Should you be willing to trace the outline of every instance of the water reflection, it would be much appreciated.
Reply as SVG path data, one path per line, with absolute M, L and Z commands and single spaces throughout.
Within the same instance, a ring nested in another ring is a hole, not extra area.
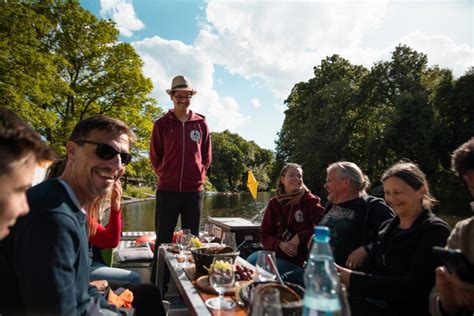
M 202 227 L 209 217 L 241 217 L 251 219 L 256 215 L 258 209 L 263 209 L 273 195 L 269 192 L 259 192 L 257 198 L 257 202 L 254 201 L 249 193 L 229 194 L 218 193 L 204 196 L 203 207 L 203 212 L 201 222 Z M 124 231 L 154 231 L 155 200 L 124 205 L 122 215 L 123 219 Z M 447 200 L 441 202 L 439 206 L 435 208 L 434 212 L 444 219 L 453 227 L 456 222 L 462 219 L 474 215 L 470 210 L 469 201 L 457 200 Z M 178 221 L 178 229 L 180 226 L 180 221 Z
M 204 196 L 203 205 L 203 212 L 201 222 L 202 227 L 209 217 L 241 217 L 250 219 L 254 217 L 258 209 L 264 208 L 272 196 L 271 192 L 258 192 L 257 201 L 254 201 L 249 193 L 229 194 L 218 193 Z M 155 215 L 155 200 L 124 205 L 122 213 L 123 227 L 123 231 L 154 231 L 155 227 L 154 221 Z M 178 220 L 178 228 L 180 228 L 180 220 Z

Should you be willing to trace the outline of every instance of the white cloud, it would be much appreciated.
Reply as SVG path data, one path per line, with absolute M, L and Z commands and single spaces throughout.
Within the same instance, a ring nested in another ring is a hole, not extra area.
M 105 18 L 111 18 L 116 24 L 117 29 L 119 30 L 122 35 L 129 37 L 133 35 L 133 31 L 137 31 L 143 29 L 145 26 L 143 22 L 138 18 L 136 14 L 131 0 L 100 0 L 101 7 L 100 14 Z
M 241 1 L 225 1 L 209 0 L 206 10 L 206 20 L 195 42 L 196 47 L 207 54 L 213 63 L 224 66 L 230 73 L 239 75 L 260 85 L 270 88 L 274 95 L 283 100 L 288 96 L 295 83 L 308 80 L 313 74 L 313 67 L 320 64 L 321 59 L 337 53 L 354 64 L 361 64 L 368 68 L 378 61 L 391 59 L 391 53 L 400 42 L 428 55 L 430 64 L 452 69 L 455 76 L 463 74 L 473 63 L 474 54 L 472 46 L 456 44 L 446 36 L 429 35 L 419 32 L 409 34 L 398 32 L 397 25 L 384 25 L 389 7 L 389 1 L 320 1 L 269 1 L 247 0 L 243 6 Z M 377 43 L 378 29 L 389 27 L 392 42 L 384 47 L 374 47 L 366 42 Z M 400 23 L 414 22 L 399 20 Z
M 261 104 L 259 100 L 255 98 L 254 97 L 251 101 L 251 103 L 256 110 L 258 108 L 261 107 Z
M 463 76 L 470 66 L 474 66 L 474 49 L 466 45 L 459 45 L 455 43 L 449 38 L 445 36 L 439 36 L 435 35 L 431 36 L 425 34 L 421 32 L 413 32 L 400 39 L 400 43 L 405 44 L 418 51 L 428 55 L 429 63 L 431 65 L 438 65 L 441 67 L 448 67 L 452 70 L 455 77 Z
M 295 83 L 312 77 L 312 66 L 319 64 L 321 59 L 348 48 L 357 47 L 366 31 L 379 26 L 385 14 L 387 4 L 387 0 L 362 2 L 350 1 L 307 1 L 296 2 L 277 1 L 269 3 L 264 1 L 246 1 L 245 6 L 240 2 L 209 1 L 206 11 L 207 17 L 206 27 L 201 30 L 195 42 L 196 46 L 208 54 L 214 63 L 224 65 L 232 73 L 238 74 L 250 80 L 257 80 L 271 89 L 275 95 L 282 99 L 286 98 Z
M 228 129 L 234 132 L 240 126 L 250 118 L 242 114 L 239 104 L 234 98 L 226 96 L 222 97 L 216 91 L 213 86 L 213 80 L 214 66 L 205 54 L 191 46 L 185 44 L 180 41 L 167 40 L 157 36 L 132 43 L 132 44 L 144 62 L 143 70 L 145 75 L 152 79 L 154 87 L 152 94 L 158 101 L 160 106 L 165 109 L 172 107 L 171 101 L 165 91 L 170 88 L 172 78 L 177 75 L 184 75 L 191 81 L 193 88 L 199 92 L 193 97 L 191 107 L 193 110 L 206 116 L 213 131 L 220 131 Z

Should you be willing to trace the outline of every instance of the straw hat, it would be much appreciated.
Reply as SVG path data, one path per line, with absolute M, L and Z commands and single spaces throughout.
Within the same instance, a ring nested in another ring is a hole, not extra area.
M 170 96 L 172 92 L 177 91 L 190 91 L 192 96 L 193 95 L 194 95 L 198 92 L 191 88 L 191 82 L 185 77 L 181 75 L 177 75 L 179 76 L 174 77 L 171 84 L 171 89 L 166 89 L 166 91 Z

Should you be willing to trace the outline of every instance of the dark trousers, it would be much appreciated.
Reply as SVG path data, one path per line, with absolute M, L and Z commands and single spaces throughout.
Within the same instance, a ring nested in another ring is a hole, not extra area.
M 193 235 L 198 236 L 199 232 L 199 227 L 203 204 L 203 192 L 172 192 L 156 191 L 156 198 L 155 220 L 156 240 L 156 250 L 154 255 L 151 280 L 155 284 L 156 275 L 157 257 L 158 253 L 157 248 L 163 243 L 171 243 L 173 234 L 176 227 L 179 215 L 181 215 L 181 227 L 190 229 Z M 169 282 L 169 271 L 165 268 L 164 280 L 165 284 Z

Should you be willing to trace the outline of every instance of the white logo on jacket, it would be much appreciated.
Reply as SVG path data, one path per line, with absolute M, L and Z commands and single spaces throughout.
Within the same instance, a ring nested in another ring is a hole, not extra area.
M 190 133 L 190 137 L 193 141 L 197 142 L 201 139 L 201 135 L 200 131 L 196 130 L 192 130 Z
M 295 220 L 299 223 L 303 222 L 304 218 L 303 217 L 303 212 L 300 210 L 299 210 L 295 212 Z

